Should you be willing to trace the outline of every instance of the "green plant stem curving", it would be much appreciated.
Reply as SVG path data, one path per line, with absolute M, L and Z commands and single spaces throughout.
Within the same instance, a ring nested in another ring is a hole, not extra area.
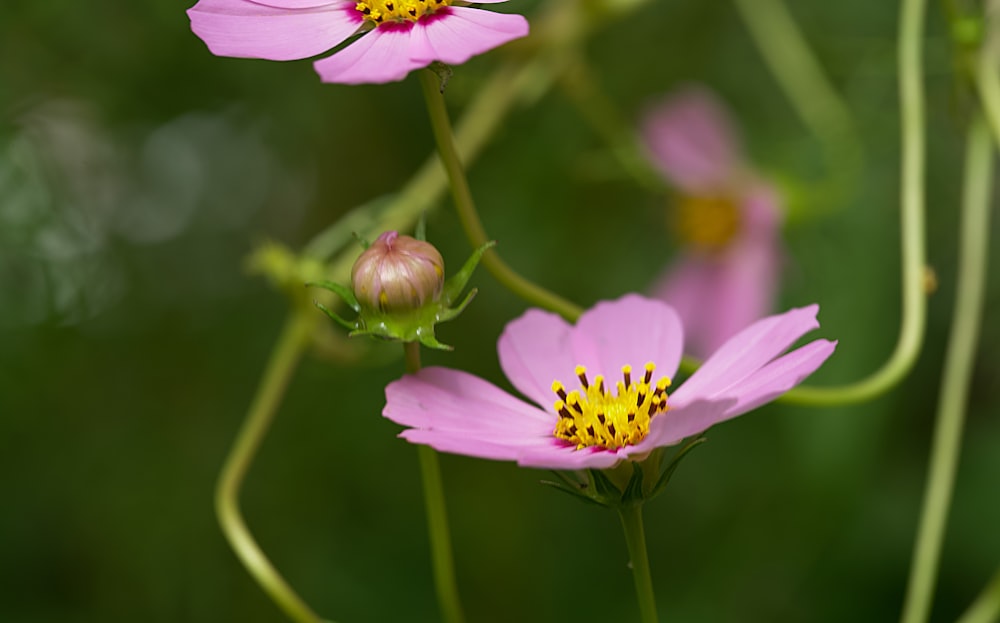
M 261 587 L 291 620 L 301 623 L 320 623 L 321 620 L 287 583 L 263 552 L 246 525 L 239 506 L 239 492 L 247 472 L 276 414 L 288 384 L 311 338 L 313 328 L 319 315 L 311 309 L 297 308 L 291 314 L 272 353 L 260 385 L 243 424 L 237 435 L 218 480 L 215 497 L 216 511 L 223 533 L 245 567 Z
M 978 597 L 963 615 L 955 623 L 994 623 L 1000 620 L 1000 570 L 998 570 Z
M 432 558 L 432 566 L 436 593 L 445 623 L 463 623 L 464 616 L 459 597 L 448 524 L 444 492 L 438 456 L 435 450 L 425 445 L 417 447 L 424 490 L 425 504 Z M 406 371 L 413 374 L 421 369 L 420 355 L 420 344 L 416 342 L 408 342 L 403 344 Z
M 925 162 L 925 116 L 923 95 L 922 38 L 926 0 L 904 0 L 902 5 L 900 35 L 898 43 L 902 132 L 901 212 L 900 217 L 902 262 L 902 317 L 898 341 L 890 357 L 879 369 L 863 380 L 842 386 L 828 387 L 801 386 L 786 393 L 780 401 L 802 405 L 825 406 L 864 402 L 885 393 L 901 381 L 911 370 L 922 348 L 926 322 L 926 294 L 924 285 L 926 256 L 925 239 L 925 211 L 923 190 Z
M 477 248 L 490 241 L 477 213 L 462 163 L 455 146 L 450 122 L 441 90 L 440 80 L 436 74 L 428 69 L 420 72 L 420 80 L 440 158 L 444 167 L 451 187 L 454 203 L 464 230 L 473 248 Z M 483 257 L 482 263 L 504 287 L 526 301 L 557 313 L 571 321 L 576 320 L 582 311 L 578 306 L 524 278 L 508 266 L 494 249 L 490 249 Z
M 988 260 L 990 203 L 994 147 L 989 130 L 981 116 L 977 115 L 972 121 L 968 132 L 959 260 L 957 268 L 957 294 L 944 367 L 926 489 L 902 618 L 903 623 L 923 623 L 929 619 L 936 576 L 960 453 L 962 432 L 981 321 Z
M 645 539 L 641 504 L 628 504 L 618 507 L 619 514 L 630 557 L 630 562 L 635 583 L 641 623 L 657 623 L 658 619 Z

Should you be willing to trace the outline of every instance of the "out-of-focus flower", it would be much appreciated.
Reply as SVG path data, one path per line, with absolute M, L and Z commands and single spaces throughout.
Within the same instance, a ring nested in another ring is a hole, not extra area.
M 673 305 L 683 320 L 690 353 L 703 358 L 717 349 L 724 341 L 754 321 L 771 312 L 778 287 L 782 253 L 780 240 L 781 208 L 777 190 L 747 167 L 732 122 L 721 104 L 710 92 L 693 86 L 673 94 L 651 109 L 642 125 L 642 133 L 653 161 L 679 193 L 670 221 L 683 246 L 679 256 L 654 283 L 652 295 Z
M 454 65 L 464 63 L 471 57 L 528 34 L 528 23 L 522 16 L 475 9 L 457 0 L 200 0 L 188 12 L 194 33 L 205 41 L 212 53 L 221 56 L 283 60 L 303 59 L 328 51 L 360 32 L 362 36 L 331 56 L 316 61 L 314 67 L 324 82 L 351 84 L 400 81 L 411 71 L 437 61 Z M 480 3 L 496 3 L 506 0 L 480 0 Z
M 501 366 L 513 386 L 540 407 L 521 401 L 486 381 L 462 371 L 431 367 L 387 385 L 384 416 L 409 428 L 400 435 L 413 443 L 425 444 L 441 451 L 497 460 L 512 460 L 523 466 L 559 470 L 608 469 L 623 461 L 641 461 L 658 447 L 671 445 L 777 398 L 817 369 L 833 351 L 836 343 L 820 339 L 785 354 L 781 354 L 806 332 L 818 328 L 816 304 L 759 320 L 729 340 L 668 398 L 668 387 L 682 355 L 683 331 L 678 315 L 668 304 L 629 294 L 617 301 L 600 303 L 583 314 L 574 327 L 552 313 L 534 309 L 508 324 L 497 345 Z

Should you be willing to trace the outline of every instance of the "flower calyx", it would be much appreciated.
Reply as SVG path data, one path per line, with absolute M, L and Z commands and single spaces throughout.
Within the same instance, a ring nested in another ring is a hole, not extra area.
M 478 291 L 474 288 L 460 298 L 472 274 L 485 252 L 496 243 L 491 241 L 476 249 L 458 272 L 445 281 L 443 259 L 435 247 L 423 240 L 388 231 L 380 235 L 357 259 L 352 269 L 351 287 L 329 281 L 307 283 L 336 293 L 358 316 L 352 321 L 347 320 L 323 304 L 315 302 L 316 306 L 333 320 L 350 331 L 349 336 L 366 335 L 382 339 L 409 342 L 417 341 L 428 347 L 452 351 L 452 347 L 436 340 L 434 332 L 435 324 L 456 318 L 461 313 Z

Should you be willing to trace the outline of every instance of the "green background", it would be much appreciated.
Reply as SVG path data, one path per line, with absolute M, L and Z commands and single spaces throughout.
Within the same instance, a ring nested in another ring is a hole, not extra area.
M 184 4 L 172 2 L 6 2 L 0 6 L 0 620 L 14 622 L 281 621 L 282 615 L 257 588 L 223 540 L 211 508 L 214 481 L 289 308 L 284 296 L 244 270 L 244 258 L 264 239 L 298 247 L 354 205 L 398 189 L 433 150 L 416 77 L 392 85 L 353 87 L 320 84 L 308 62 L 278 63 L 213 57 L 190 31 Z M 914 373 L 890 394 L 862 406 L 814 410 L 774 404 L 714 429 L 644 515 L 657 597 L 663 621 L 886 621 L 898 617 L 919 509 L 954 287 L 962 145 L 968 102 L 955 70 L 941 12 L 933 5 L 925 45 L 930 132 L 927 173 L 929 255 L 940 285 L 931 299 L 926 346 Z M 810 382 L 827 384 L 860 379 L 886 359 L 894 344 L 899 313 L 898 207 L 899 147 L 895 57 L 896 5 L 862 0 L 793 4 L 794 15 L 853 112 L 865 143 L 866 165 L 831 209 L 817 186 L 823 179 L 821 152 L 768 72 L 729 2 L 668 0 L 600 29 L 585 47 L 608 97 L 633 121 L 649 102 L 685 82 L 705 82 L 724 96 L 741 124 L 754 165 L 794 189 L 781 307 L 820 302 L 821 336 L 841 340 L 836 354 Z M 402 374 L 394 349 L 380 348 L 358 364 L 313 357 L 304 360 L 244 489 L 247 522 L 281 571 L 318 613 L 343 622 L 436 620 L 416 453 L 395 436 L 400 427 L 380 417 L 384 385 Z M 646 288 L 677 251 L 664 226 L 665 198 L 644 192 L 627 177 L 566 95 L 555 90 L 512 113 L 469 173 L 485 224 L 513 267 L 582 305 Z M 442 461 L 462 598 L 470 621 L 630 621 L 637 612 L 624 543 L 615 515 L 538 485 L 546 473 L 448 455 Z M 967 606 L 1000 562 L 1000 342 L 998 266 L 994 257 L 962 457 L 941 567 L 933 621 L 951 621 Z M 468 369 L 507 387 L 496 361 L 494 343 L 504 324 L 526 308 L 482 270 L 472 279 L 481 292 L 466 315 L 438 330 L 455 353 L 428 353 L 424 362 Z M 470 252 L 449 208 L 430 214 L 427 231 L 452 268 Z M 447 92 L 456 115 L 501 59 L 500 51 L 460 67 Z M 510 3 L 500 10 L 538 12 L 541 3 Z

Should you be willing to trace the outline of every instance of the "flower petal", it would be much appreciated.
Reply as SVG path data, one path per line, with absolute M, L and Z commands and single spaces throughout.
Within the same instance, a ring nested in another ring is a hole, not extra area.
M 206 43 L 212 53 L 221 56 L 283 60 L 293 60 L 313 56 L 333 48 L 354 33 L 363 22 L 348 2 L 327 2 L 300 9 L 278 8 L 244 0 L 201 0 L 187 12 L 193 32 Z
M 478 437 L 487 440 L 499 437 L 510 438 L 531 438 L 550 437 L 555 423 L 555 416 L 519 400 L 488 382 L 466 372 L 436 367 L 430 367 L 391 383 L 386 388 L 386 404 L 382 415 L 393 421 L 406 426 L 452 434 L 460 433 L 471 439 Z
M 755 372 L 721 396 L 708 400 L 696 400 L 671 410 L 655 419 L 651 424 L 649 433 L 644 443 L 652 439 L 651 443 L 655 446 L 669 445 L 706 430 L 715 424 L 738 416 L 775 399 L 800 383 L 817 369 L 834 351 L 836 342 L 821 339 L 809 343 L 771 362 Z
M 501 439 L 478 438 L 467 435 L 444 432 L 434 430 L 414 429 L 408 429 L 400 433 L 401 437 L 412 443 L 427 445 L 439 451 L 493 460 L 507 460 L 514 461 L 524 451 L 525 447 L 535 445 L 542 447 L 550 441 L 539 437 L 521 437 Z
M 516 460 L 520 466 L 540 469 L 561 470 L 604 469 L 612 467 L 621 461 L 623 457 L 614 452 L 601 449 L 587 448 L 579 449 L 565 444 L 554 438 L 550 438 L 547 445 L 534 446 L 521 449 L 517 455 Z
M 654 161 L 673 184 L 690 193 L 696 193 L 725 186 L 741 163 L 742 157 L 735 130 L 724 108 L 709 91 L 696 87 L 690 87 L 668 97 L 648 113 L 643 124 L 643 136 Z
M 677 407 L 699 400 L 711 399 L 717 396 L 729 395 L 727 390 L 744 380 L 783 352 L 804 334 L 819 326 L 816 317 L 818 305 L 810 305 L 760 320 L 731 338 L 717 351 L 678 389 L 671 396 L 672 406 Z
M 574 352 L 571 326 L 556 314 L 536 309 L 529 309 L 523 315 L 507 324 L 498 341 L 498 354 L 502 371 L 518 391 L 541 406 L 548 408 L 556 401 L 550 386 L 554 380 L 569 381 L 573 378 L 573 369 L 580 361 Z
M 651 300 L 631 293 L 613 302 L 600 302 L 581 316 L 576 325 L 575 332 L 585 334 L 594 345 L 600 365 L 600 372 L 613 382 L 619 378 L 621 366 L 630 365 L 639 370 L 650 360 L 657 365 L 657 378 L 661 375 L 673 376 L 680 362 L 684 337 L 680 319 L 674 309 L 660 301 Z
M 323 82 L 346 84 L 384 83 L 402 80 L 409 72 L 427 65 L 409 59 L 409 49 L 412 26 L 407 24 L 396 27 L 386 24 L 373 30 L 331 56 L 314 62 L 314 67 Z
M 463 7 L 451 7 L 415 23 L 409 57 L 414 61 L 426 65 L 435 60 L 454 65 L 462 64 L 472 57 L 528 34 L 529 26 L 526 19 L 519 15 L 498 13 Z

